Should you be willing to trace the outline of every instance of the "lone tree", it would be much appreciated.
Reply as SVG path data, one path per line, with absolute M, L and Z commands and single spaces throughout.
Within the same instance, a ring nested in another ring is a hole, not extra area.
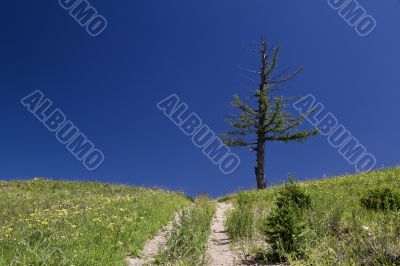
M 239 96 L 235 95 L 232 102 L 232 106 L 238 110 L 238 114 L 227 119 L 226 122 L 230 124 L 234 129 L 222 135 L 222 139 L 228 146 L 237 147 L 244 147 L 252 151 L 256 152 L 256 158 L 257 164 L 255 168 L 255 172 L 257 183 L 257 189 L 263 189 L 266 187 L 265 176 L 265 148 L 266 142 L 283 142 L 287 143 L 292 141 L 302 143 L 307 137 L 318 135 L 318 130 L 298 130 L 307 115 L 299 116 L 295 116 L 288 110 L 289 102 L 294 99 L 281 96 L 273 96 L 278 89 L 278 85 L 294 78 L 303 69 L 300 69 L 292 73 L 288 73 L 288 69 L 279 73 L 275 73 L 278 60 L 279 46 L 269 47 L 268 40 L 262 40 L 261 45 L 261 67 L 259 71 L 250 71 L 260 75 L 259 86 L 252 98 L 257 101 L 250 103 L 241 100 Z

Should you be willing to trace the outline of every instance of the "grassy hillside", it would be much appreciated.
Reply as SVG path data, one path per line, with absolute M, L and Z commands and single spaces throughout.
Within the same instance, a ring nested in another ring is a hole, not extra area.
M 295 185 L 311 197 L 311 207 L 306 212 L 306 223 L 303 233 L 297 237 L 302 238 L 304 256 L 298 257 L 288 255 L 289 264 L 310 265 L 400 265 L 400 213 L 397 208 L 388 210 L 373 210 L 362 207 L 361 198 L 369 194 L 369 190 L 388 188 L 398 196 L 400 192 L 400 168 L 394 168 L 365 174 L 299 183 Z M 270 246 L 265 244 L 267 235 L 266 218 L 271 216 L 271 210 L 276 209 L 275 201 L 279 192 L 284 188 L 280 186 L 262 191 L 248 191 L 229 196 L 224 199 L 233 201 L 236 207 L 234 212 L 230 214 L 228 221 L 228 229 L 231 235 L 241 247 L 249 258 L 267 261 L 271 259 L 272 255 L 275 251 Z M 287 217 L 278 217 L 283 221 L 288 222 Z
M 150 238 L 174 217 L 177 210 L 188 204 L 189 200 L 182 195 L 165 191 L 94 183 L 62 182 L 51 181 L 38 179 L 30 181 L 6 182 L 0 182 L 0 265 L 125 265 L 126 255 L 138 255 L 146 240 Z
M 126 265 L 126 257 L 139 255 L 146 241 L 150 239 L 165 225 L 174 220 L 177 211 L 181 210 L 180 222 L 174 224 L 171 231 L 167 236 L 166 243 L 155 258 L 158 265 L 202 265 L 207 260 L 205 256 L 212 218 L 215 212 L 215 204 L 203 196 L 193 203 L 183 195 L 166 191 L 95 183 L 65 182 L 38 179 L 30 181 L 0 182 L 0 266 L 5 265 Z M 245 191 L 223 198 L 233 203 L 234 209 L 229 213 L 226 228 L 239 251 L 246 257 L 249 266 L 260 262 L 265 263 L 299 265 L 400 265 L 400 167 L 371 173 L 320 180 L 286 184 L 261 191 Z

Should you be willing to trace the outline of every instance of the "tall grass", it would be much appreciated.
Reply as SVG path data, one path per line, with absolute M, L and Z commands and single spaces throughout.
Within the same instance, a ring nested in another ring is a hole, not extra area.
M 206 256 L 207 244 L 210 233 L 211 222 L 215 211 L 215 206 L 207 197 L 201 197 L 196 200 L 195 204 L 192 208 L 186 209 L 182 212 L 181 218 L 175 224 L 168 238 L 165 250 L 159 253 L 156 259 L 156 263 L 160 265 L 204 265 L 206 262 Z
M 252 195 L 244 192 L 239 192 L 236 197 L 237 206 L 232 212 L 228 214 L 227 218 L 226 227 L 229 234 L 232 239 L 235 240 L 252 237 L 255 229 L 255 211 L 252 204 L 254 200 L 252 197 Z
M 67 182 L 59 182 L 40 180 L 13 182 L 0 182 L 0 265 L 125 265 L 126 256 L 140 254 L 145 242 L 154 235 L 173 218 L 177 210 L 188 204 L 189 200 L 181 195 L 164 191 L 125 186 L 121 186 L 93 183 Z

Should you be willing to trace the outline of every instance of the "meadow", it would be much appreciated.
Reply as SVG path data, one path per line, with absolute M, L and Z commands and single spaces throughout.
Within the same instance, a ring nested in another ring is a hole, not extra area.
M 146 242 L 159 233 L 162 228 L 178 217 L 166 236 L 165 243 L 154 257 L 154 263 L 161 265 L 207 265 L 207 244 L 210 239 L 211 226 L 216 207 L 213 201 L 204 196 L 192 200 L 182 194 L 156 189 L 96 183 L 51 181 L 41 178 L 28 181 L 0 181 L 0 265 L 128 265 L 127 257 L 139 257 Z M 242 191 L 219 199 L 233 204 L 233 208 L 227 215 L 226 229 L 232 241 L 232 246 L 240 255 L 246 265 L 263 264 L 314 265 L 400 265 L 400 167 L 362 174 L 301 182 L 293 182 L 262 190 Z M 296 203 L 286 206 L 287 201 Z
M 52 181 L 41 179 L 37 179 L 29 181 L 0 182 L 0 265 L 126 265 L 126 256 L 138 256 L 146 241 L 156 234 L 165 225 L 172 220 L 178 210 L 192 203 L 189 199 L 181 194 L 155 189 L 149 189 L 134 187 L 93 183 Z
M 287 263 L 293 265 L 400 265 L 400 213 L 398 209 L 384 210 L 371 210 L 362 206 L 361 201 L 372 189 L 390 190 L 398 196 L 400 192 L 400 168 L 394 168 L 363 174 L 295 183 L 299 188 L 311 197 L 311 207 L 305 212 L 306 225 L 303 232 L 298 237 L 302 237 L 304 256 L 296 257 L 286 253 Z M 275 251 L 266 243 L 267 219 L 270 215 L 272 210 L 276 209 L 275 201 L 283 186 L 277 186 L 261 191 L 245 191 L 222 198 L 221 201 L 232 201 L 236 207 L 234 211 L 229 214 L 227 228 L 237 247 L 249 261 L 266 263 L 270 263 L 271 256 Z

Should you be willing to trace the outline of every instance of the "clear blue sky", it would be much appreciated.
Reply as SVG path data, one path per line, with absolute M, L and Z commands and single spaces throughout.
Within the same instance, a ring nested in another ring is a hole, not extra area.
M 260 39 L 261 34 L 274 43 L 280 43 L 282 47 L 280 66 L 304 66 L 305 70 L 297 79 L 287 85 L 288 94 L 301 95 L 312 93 L 377 157 L 378 167 L 397 165 L 399 161 L 400 131 L 399 115 L 400 5 L 396 0 L 377 1 L 363 0 L 359 2 L 377 19 L 377 28 L 370 36 L 362 38 L 324 1 L 261 0 L 145 1 L 118 1 L 94 0 L 90 1 L 108 21 L 108 27 L 102 35 L 93 39 L 55 1 L 19 1 L 5 0 L 0 2 L 0 116 L 1 128 L 0 151 L 0 179 L 43 177 L 57 179 L 80 179 L 164 187 L 181 190 L 193 194 L 204 192 L 216 196 L 242 188 L 255 187 L 254 155 L 241 150 L 235 150 L 242 160 L 240 168 L 232 175 L 223 175 L 156 107 L 157 102 L 171 93 L 176 93 L 217 133 L 228 129 L 223 120 L 231 111 L 229 103 L 233 94 L 247 95 L 256 85 L 248 81 L 238 66 L 257 68 L 257 59 L 245 49 Z M 289 172 L 301 179 L 337 175 L 354 170 L 322 136 L 302 144 L 267 144 L 267 181 L 269 185 L 285 181 Z M 42 90 L 106 155 L 105 165 L 93 172 L 87 171 L 20 103 L 21 98 L 36 89 Z

